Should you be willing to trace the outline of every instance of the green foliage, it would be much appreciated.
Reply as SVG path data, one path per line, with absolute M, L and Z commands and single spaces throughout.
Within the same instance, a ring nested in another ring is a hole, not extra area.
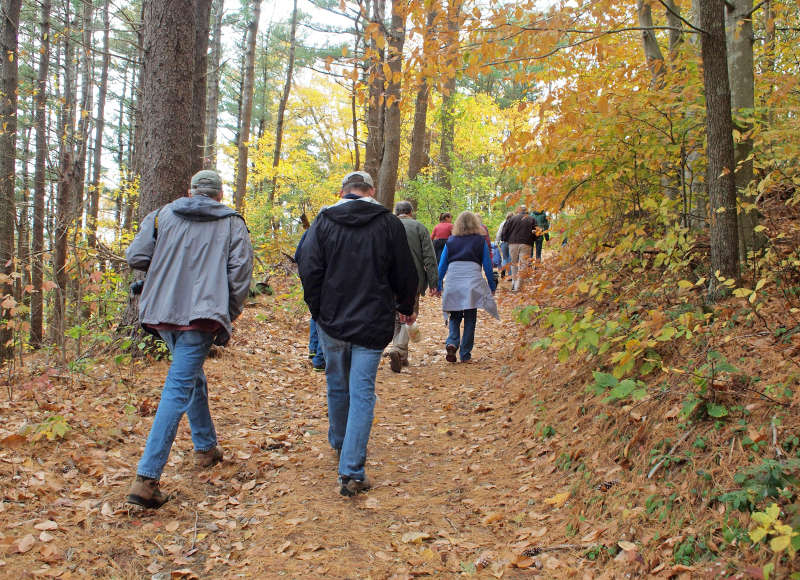
M 49 441 L 53 441 L 57 438 L 64 438 L 71 429 L 63 416 L 59 415 L 52 415 L 41 422 L 32 428 L 31 442 L 35 442 L 45 438 Z
M 740 470 L 734 476 L 734 481 L 739 485 L 741 489 L 720 495 L 718 500 L 740 511 L 752 511 L 764 500 L 768 498 L 790 500 L 796 497 L 798 486 L 800 486 L 800 459 L 792 458 L 782 461 L 764 459 L 761 464 Z
M 692 379 L 697 388 L 686 396 L 683 402 L 681 413 L 683 417 L 695 420 L 712 419 L 723 419 L 729 416 L 730 410 L 724 405 L 715 400 L 716 394 L 714 388 L 715 381 L 719 380 L 720 373 L 739 373 L 738 369 L 728 362 L 724 356 L 717 351 L 711 350 L 706 354 L 706 362 L 692 374 Z
M 604 403 L 623 401 L 628 399 L 639 400 L 643 398 L 647 395 L 647 391 L 646 384 L 640 380 L 626 379 L 621 381 L 611 374 L 595 371 L 593 375 L 595 379 L 595 383 L 587 387 L 587 390 L 596 394 L 600 395 L 608 391 L 608 395 L 603 400 Z

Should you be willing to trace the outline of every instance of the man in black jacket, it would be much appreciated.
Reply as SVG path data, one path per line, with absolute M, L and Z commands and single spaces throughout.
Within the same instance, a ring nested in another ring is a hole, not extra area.
M 370 489 L 364 467 L 375 402 L 375 379 L 382 352 L 392 339 L 396 312 L 400 313 L 401 321 L 410 324 L 415 321 L 414 308 L 418 279 L 404 227 L 398 218 L 374 199 L 374 183 L 369 173 L 355 171 L 344 177 L 340 194 L 342 200 L 321 211 L 307 233 L 299 263 L 299 271 L 304 290 L 304 298 L 316 323 L 325 354 L 329 424 L 328 442 L 339 454 L 340 493 L 348 497 Z
M 512 291 L 518 291 L 521 286 L 521 282 L 531 258 L 535 239 L 534 231 L 535 223 L 533 219 L 529 214 L 526 206 L 522 205 L 517 209 L 517 213 L 506 221 L 501 236 L 502 241 L 508 242 L 511 262 Z

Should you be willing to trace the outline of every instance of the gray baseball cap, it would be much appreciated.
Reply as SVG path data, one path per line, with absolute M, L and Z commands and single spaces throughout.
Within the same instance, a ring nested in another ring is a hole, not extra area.
M 222 181 L 218 173 L 212 170 L 201 170 L 194 175 L 191 179 L 191 189 L 200 193 L 214 193 L 222 191 Z
M 362 171 L 356 171 L 349 173 L 343 178 L 342 183 L 342 188 L 352 185 L 361 184 L 365 184 L 369 186 L 374 188 L 374 182 L 370 174 L 366 172 Z

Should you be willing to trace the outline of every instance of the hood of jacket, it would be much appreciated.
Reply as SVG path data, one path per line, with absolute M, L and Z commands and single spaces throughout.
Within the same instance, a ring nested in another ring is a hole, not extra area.
M 235 210 L 209 197 L 202 195 L 195 195 L 191 197 L 183 197 L 176 200 L 170 204 L 170 207 L 176 215 L 184 219 L 192 221 L 214 221 L 238 214 Z
M 323 210 L 324 215 L 336 223 L 347 226 L 356 227 L 365 225 L 377 217 L 384 214 L 389 213 L 389 210 L 372 197 L 366 197 L 358 199 L 350 200 L 346 199 L 342 200 L 336 204 Z

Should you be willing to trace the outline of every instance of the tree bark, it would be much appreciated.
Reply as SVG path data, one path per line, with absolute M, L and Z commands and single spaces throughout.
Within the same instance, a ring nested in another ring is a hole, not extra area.
M 401 125 L 402 120 L 400 108 L 402 75 L 402 60 L 405 35 L 405 3 L 401 0 L 392 0 L 392 7 L 391 26 L 388 37 L 388 48 L 387 61 L 389 72 L 386 89 L 384 123 L 384 149 L 378 176 L 376 199 L 391 210 L 393 206 L 398 174 L 400 149 Z
M 411 150 L 409 156 L 408 179 L 411 181 L 415 179 L 419 173 L 429 162 L 426 146 L 427 138 L 427 116 L 430 87 L 426 66 L 433 57 L 434 45 L 434 26 L 436 15 L 435 6 L 432 2 L 428 8 L 423 39 L 423 56 L 419 73 L 419 86 L 416 94 L 414 120 L 411 141 Z
M 296 43 L 297 11 L 297 0 L 294 0 L 290 32 L 289 60 L 288 61 L 286 78 L 282 95 L 279 104 L 276 126 L 276 133 L 272 164 L 273 174 L 269 196 L 269 203 L 271 208 L 274 207 L 278 184 L 278 168 L 280 163 L 280 159 L 284 122 L 285 112 L 293 80 L 293 74 L 295 61 Z M 272 222 L 273 230 L 277 229 L 278 222 L 273 214 Z
M 375 182 L 377 181 L 384 150 L 384 111 L 385 107 L 384 87 L 385 77 L 383 67 L 385 56 L 382 42 L 378 42 L 378 35 L 385 37 L 385 28 L 384 24 L 385 12 L 385 0 L 374 0 L 371 24 L 377 25 L 377 31 L 370 40 L 368 66 L 367 71 L 369 84 L 366 119 L 367 131 L 367 138 L 365 146 L 365 157 L 363 170 L 370 174 Z
M 669 50 L 670 58 L 674 60 L 679 46 L 683 41 L 683 22 L 680 15 L 680 8 L 674 0 L 665 0 L 666 16 L 667 24 L 670 28 L 669 33 Z
M 243 212 L 247 182 L 248 166 L 248 151 L 250 136 L 250 126 L 253 104 L 255 56 L 256 40 L 260 15 L 261 0 L 253 0 L 253 11 L 252 18 L 248 26 L 242 94 L 242 102 L 240 120 L 240 128 L 237 145 L 238 152 L 236 173 L 235 204 L 237 211 Z
M 195 36 L 194 67 L 192 100 L 191 171 L 192 175 L 204 167 L 205 154 L 204 156 L 207 88 L 208 54 L 211 4 L 213 0 L 195 0 Z
M 707 171 L 706 180 L 710 203 L 711 270 L 710 299 L 715 299 L 722 295 L 724 287 L 719 284 L 717 274 L 727 279 L 739 279 L 738 227 L 737 222 L 734 148 L 732 133 L 731 98 L 728 74 L 725 29 L 725 0 L 704 0 L 699 3 L 699 25 L 704 32 L 701 36 L 701 48 L 706 105 L 707 159 Z
M 213 19 L 211 49 L 208 64 L 207 101 L 206 138 L 204 150 L 204 168 L 216 168 L 216 147 L 219 98 L 219 86 L 221 61 L 222 41 L 221 36 L 224 11 L 223 0 L 213 0 Z
M 448 5 L 448 24 L 444 42 L 449 48 L 444 68 L 445 81 L 442 90 L 442 101 L 440 115 L 441 128 L 439 158 L 439 170 L 438 181 L 442 187 L 452 195 L 453 160 L 454 152 L 455 120 L 455 94 L 458 64 L 460 55 L 459 40 L 458 36 L 460 27 L 461 11 L 463 0 L 449 0 Z
M 95 130 L 93 168 L 93 173 L 91 182 L 89 206 L 87 225 L 88 233 L 88 245 L 92 248 L 96 247 L 96 241 L 97 223 L 99 214 L 102 162 L 103 133 L 105 125 L 105 108 L 107 95 L 108 77 L 108 72 L 110 61 L 109 43 L 110 31 L 109 4 L 111 0 L 105 0 L 103 10 L 103 56 L 98 96 L 97 114 L 95 124 Z
M 34 183 L 33 206 L 31 282 L 34 290 L 31 296 L 30 335 L 30 344 L 35 348 L 41 346 L 43 338 L 43 262 L 44 240 L 44 218 L 46 179 L 46 164 L 48 152 L 47 133 L 47 82 L 49 71 L 50 47 L 50 15 L 51 5 L 50 0 L 41 0 L 41 11 L 39 64 L 37 80 L 37 92 L 35 98 L 36 149 L 34 171 Z
M 752 126 L 752 122 L 747 119 L 747 115 L 752 115 L 755 104 L 754 87 L 755 83 L 753 49 L 754 42 L 752 16 L 753 0 L 731 0 L 730 8 L 726 12 L 726 24 L 728 55 L 728 68 L 731 90 L 731 101 L 732 111 L 742 134 L 746 133 Z M 753 161 L 749 158 L 753 148 L 752 138 L 742 137 L 735 144 L 735 155 L 736 167 L 735 180 L 739 204 L 739 258 L 742 263 L 748 263 L 748 254 L 763 247 L 764 239 L 755 232 L 760 216 L 755 204 L 756 196 L 747 189 L 753 180 Z
M 0 28 L 0 55 L 2 55 L 2 64 L 0 72 L 0 120 L 4 130 L 0 132 L 0 270 L 5 275 L 0 287 L 0 295 L 11 296 L 13 292 L 10 275 L 14 270 L 15 242 L 15 173 L 17 118 L 18 60 L 18 34 L 21 0 L 2 0 L 3 19 Z M 5 322 L 11 319 L 10 308 L 3 306 L 3 318 L 0 322 L 0 360 L 7 360 L 13 357 L 14 351 L 12 345 L 8 344 L 13 335 L 12 330 Z
M 139 221 L 150 212 L 184 195 L 188 189 L 191 175 L 191 126 L 193 107 L 194 44 L 195 40 L 194 19 L 194 5 L 192 0 L 144 0 L 143 9 L 143 46 L 144 52 L 141 113 L 142 121 L 142 165 L 139 208 Z
M 75 176 L 74 185 L 74 193 L 75 197 L 74 206 L 76 213 L 73 217 L 78 219 L 78 224 L 81 224 L 86 203 L 84 198 L 87 167 L 88 147 L 93 108 L 94 73 L 92 44 L 93 4 L 91 0 L 85 0 L 83 4 L 83 11 L 81 21 L 82 28 L 81 53 L 81 97 L 79 113 L 77 140 L 77 150 L 74 161 L 75 165 L 73 172 Z
M 655 88 L 659 88 L 663 87 L 663 79 L 665 70 L 664 65 L 664 58 L 653 30 L 653 24 L 651 7 L 649 1 L 643 0 L 637 0 L 637 12 L 639 25 L 642 29 L 641 34 L 646 63 L 651 73 L 651 86 Z

